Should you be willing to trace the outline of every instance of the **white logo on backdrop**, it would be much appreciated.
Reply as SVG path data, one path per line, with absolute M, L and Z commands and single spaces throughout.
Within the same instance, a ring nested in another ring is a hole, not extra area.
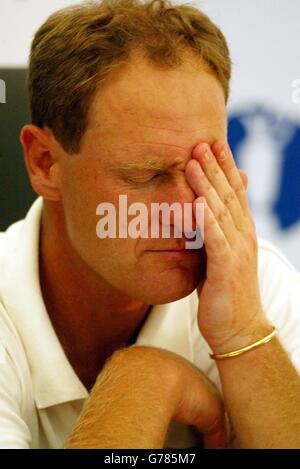
M 250 203 L 255 220 L 258 234 L 262 237 L 275 243 L 286 255 L 296 267 L 300 268 L 300 122 L 296 122 L 262 106 L 247 108 L 231 115 L 229 123 L 229 140 L 239 167 L 243 168 L 249 175 L 249 187 L 248 191 Z

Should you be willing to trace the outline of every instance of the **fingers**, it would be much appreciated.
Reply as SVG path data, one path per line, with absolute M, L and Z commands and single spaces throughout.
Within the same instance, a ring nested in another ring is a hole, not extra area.
M 225 173 L 218 163 L 217 159 L 211 150 L 208 144 L 204 143 L 201 143 L 194 149 L 193 156 L 200 164 L 208 182 L 204 187 L 199 182 L 198 187 L 193 186 L 196 191 L 196 194 L 205 196 L 210 206 L 218 219 L 218 212 L 215 212 L 214 207 L 215 206 L 219 205 L 216 199 L 218 196 L 224 208 L 222 212 L 226 211 L 227 208 L 231 215 L 233 221 L 237 229 L 242 230 L 244 222 L 244 214 L 239 200 L 235 191 L 235 189 L 241 190 L 241 188 L 244 190 L 243 182 L 237 170 L 239 181 L 239 189 L 237 183 L 234 189 L 230 184 Z M 216 194 L 214 205 L 211 205 L 211 199 L 207 197 L 207 190 L 209 186 L 214 187 Z
M 181 373 L 182 379 L 182 393 L 180 402 L 175 411 L 173 418 L 176 422 L 187 425 L 192 425 L 202 434 L 205 448 L 225 448 L 227 444 L 227 433 L 224 406 L 220 395 L 216 387 L 211 383 L 207 377 L 202 374 L 200 370 L 190 363 L 186 362 L 186 366 L 185 373 Z
M 204 220 L 204 238 L 207 254 L 217 255 L 219 259 L 216 265 L 222 260 L 220 254 L 226 250 L 228 251 L 228 247 L 234 248 L 241 236 L 249 233 L 249 224 L 253 222 L 249 211 L 246 193 L 248 181 L 247 175 L 236 167 L 233 157 L 228 145 L 220 141 L 216 141 L 211 147 L 206 143 L 200 143 L 194 148 L 193 157 L 187 164 L 185 170 L 187 181 L 196 195 L 197 203 L 205 200 L 206 204 Z M 196 201 L 194 201 L 194 216 L 195 214 Z
M 231 212 L 227 206 L 223 203 L 216 190 L 209 181 L 203 171 L 199 163 L 196 159 L 192 159 L 188 164 L 186 168 L 186 177 L 191 187 L 196 194 L 204 196 L 207 203 L 207 206 L 204 215 L 204 240 L 207 240 L 206 235 L 209 235 L 211 230 L 213 238 L 214 240 L 216 237 L 216 229 L 222 234 L 219 228 L 221 229 L 228 243 L 229 244 L 234 243 L 236 239 L 236 231 L 232 229 L 234 225 Z M 219 226 L 213 226 L 209 224 L 217 220 Z M 196 207 L 194 201 L 194 213 L 196 218 Z M 203 199 L 199 198 L 198 202 L 200 203 Z
M 243 211 L 246 215 L 249 213 L 249 209 L 248 204 L 245 187 L 244 188 L 243 181 L 237 168 L 229 145 L 225 142 L 220 141 L 216 141 L 212 146 L 212 151 L 215 155 L 218 163 L 220 167 L 224 173 L 230 185 L 233 189 L 239 201 Z
M 245 190 L 246 191 L 247 191 L 248 185 L 248 177 L 245 171 L 244 171 L 240 169 L 238 170 L 244 186 Z
M 224 232 L 224 220 L 217 220 L 214 214 L 205 198 L 199 197 L 194 201 L 193 205 L 194 213 L 196 213 L 196 206 L 198 203 L 203 204 L 204 208 L 203 240 L 204 239 L 206 253 L 209 259 L 215 260 L 209 264 L 207 268 L 211 270 L 215 268 L 218 269 L 222 266 L 226 255 L 230 249 L 230 242 L 235 235 L 233 233 L 230 241 L 230 232 L 232 231 L 230 227 L 227 228 L 228 233 L 226 238 L 226 229 Z M 210 274 L 209 270 L 206 274 Z
M 216 421 L 212 428 L 203 435 L 204 448 L 208 449 L 219 449 L 226 448 L 227 444 L 227 435 L 225 425 L 225 416 L 221 423 L 220 421 Z

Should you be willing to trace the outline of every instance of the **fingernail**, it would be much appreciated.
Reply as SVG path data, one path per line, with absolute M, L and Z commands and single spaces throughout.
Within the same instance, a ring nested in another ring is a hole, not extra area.
M 219 159 L 222 161 L 226 159 L 227 157 L 227 153 L 225 148 L 223 148 L 220 154 Z
M 210 161 L 212 158 L 212 157 L 211 153 L 209 149 L 206 149 L 204 153 L 204 157 L 206 161 Z

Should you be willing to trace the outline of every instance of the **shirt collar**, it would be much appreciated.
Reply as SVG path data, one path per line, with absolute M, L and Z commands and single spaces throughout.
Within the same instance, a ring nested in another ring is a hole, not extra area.
M 39 244 L 40 222 L 43 199 L 39 197 L 32 205 L 25 219 L 11 226 L 6 234 L 12 238 L 6 247 L 2 296 L 5 307 L 13 321 L 22 341 L 28 359 L 33 385 L 33 391 L 36 404 L 38 408 L 44 408 L 74 400 L 84 399 L 88 396 L 88 392 L 72 368 L 56 335 L 48 315 L 43 301 L 39 279 Z M 167 349 L 180 355 L 193 362 L 193 355 L 191 335 L 191 315 L 187 313 L 191 308 L 191 295 L 183 299 L 166 305 L 153 306 L 136 340 L 136 344 L 153 346 Z

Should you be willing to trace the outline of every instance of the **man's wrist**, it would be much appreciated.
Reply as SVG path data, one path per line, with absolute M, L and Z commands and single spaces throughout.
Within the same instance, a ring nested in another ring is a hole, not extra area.
M 214 355 L 225 354 L 241 349 L 257 342 L 265 337 L 273 331 L 273 325 L 269 323 L 266 319 L 258 319 L 247 324 L 248 325 L 241 326 L 237 332 L 233 332 L 230 336 L 225 339 L 212 341 L 209 344 L 211 348 Z

